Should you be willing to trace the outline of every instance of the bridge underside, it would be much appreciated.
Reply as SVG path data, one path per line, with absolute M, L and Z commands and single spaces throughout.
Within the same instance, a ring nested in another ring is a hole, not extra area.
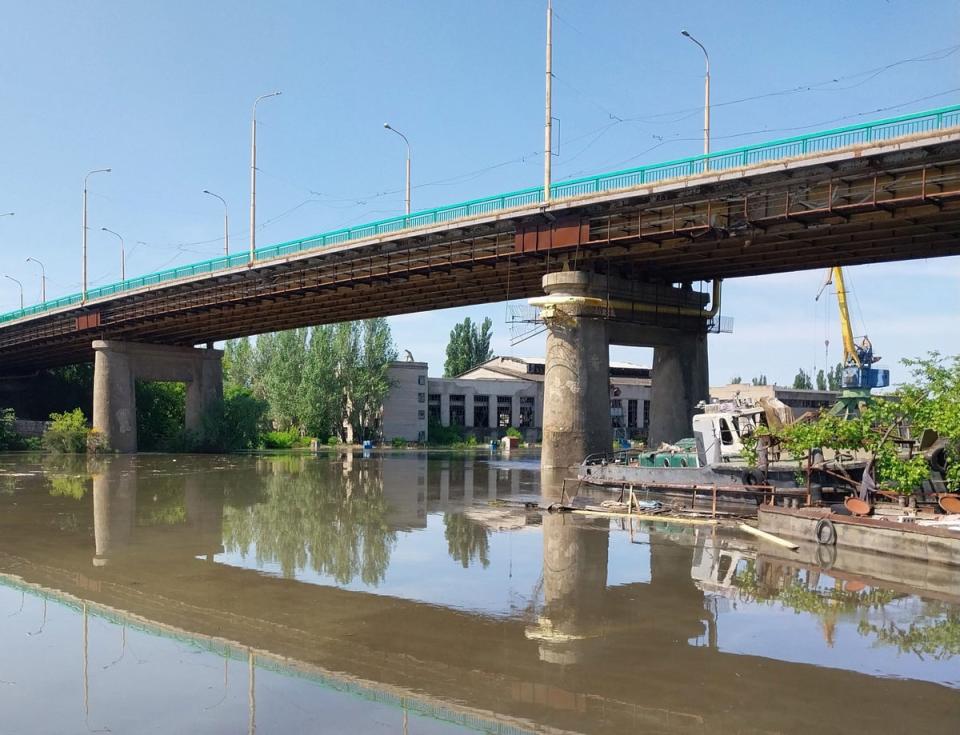
M 160 286 L 16 322 L 0 329 L 0 374 L 19 374 L 40 368 L 91 360 L 96 338 L 184 346 L 295 327 L 524 298 L 542 294 L 542 276 L 563 269 L 591 270 L 654 283 L 671 283 L 739 277 L 826 267 L 960 254 L 960 142 L 947 140 L 868 155 L 769 166 L 757 172 L 724 172 L 627 191 L 565 200 L 548 207 L 508 212 L 354 244 L 337 246 Z

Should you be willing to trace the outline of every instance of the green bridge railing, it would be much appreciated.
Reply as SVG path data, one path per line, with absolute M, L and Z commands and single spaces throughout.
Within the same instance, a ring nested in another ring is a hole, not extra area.
M 553 201 L 630 188 L 699 174 L 747 167 L 778 160 L 820 154 L 855 146 L 948 129 L 960 126 L 960 104 L 942 108 L 711 153 L 555 183 L 550 187 Z M 543 199 L 543 188 L 533 187 L 503 194 L 430 209 L 264 247 L 256 250 L 255 261 L 261 261 L 363 239 L 541 203 Z M 249 253 L 239 253 L 161 271 L 88 290 L 87 302 L 170 281 L 227 270 L 249 263 Z M 81 303 L 81 294 L 74 294 L 0 315 L 0 324 Z

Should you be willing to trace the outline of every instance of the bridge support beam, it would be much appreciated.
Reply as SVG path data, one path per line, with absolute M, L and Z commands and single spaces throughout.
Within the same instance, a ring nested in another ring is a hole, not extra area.
M 568 469 L 590 454 L 610 451 L 612 444 L 612 426 L 610 409 L 609 344 L 653 347 L 655 352 L 652 378 L 650 444 L 675 440 L 691 434 L 691 417 L 697 403 L 708 398 L 706 322 L 711 314 L 704 310 L 709 297 L 685 287 L 646 283 L 607 275 L 580 271 L 565 271 L 544 275 L 543 286 L 547 294 L 541 313 L 548 328 L 546 352 L 541 470 Z
M 102 434 L 106 446 L 111 450 L 124 453 L 137 451 L 135 384 L 137 380 L 185 383 L 187 387 L 185 406 L 185 429 L 199 431 L 204 414 L 211 405 L 222 398 L 222 351 L 208 348 L 204 349 L 97 340 L 92 343 L 95 354 L 93 412 L 93 428 Z

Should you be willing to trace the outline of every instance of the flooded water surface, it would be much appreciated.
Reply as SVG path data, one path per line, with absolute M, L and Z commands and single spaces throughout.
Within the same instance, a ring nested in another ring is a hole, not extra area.
M 546 513 L 536 503 L 555 498 L 555 489 L 543 486 L 535 459 L 431 453 L 209 457 L 147 455 L 98 459 L 0 454 L 0 733 L 541 733 L 894 732 L 960 732 L 960 571 L 805 545 L 793 553 L 716 527 Z

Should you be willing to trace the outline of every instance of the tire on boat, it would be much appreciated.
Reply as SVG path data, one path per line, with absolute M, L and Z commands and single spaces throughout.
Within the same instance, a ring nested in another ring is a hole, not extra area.
M 817 523 L 815 529 L 815 539 L 819 545 L 836 545 L 837 536 L 835 527 L 831 520 L 822 517 Z
M 753 486 L 766 484 L 762 475 L 763 474 L 756 470 L 747 470 L 742 477 L 742 484 L 745 486 Z

